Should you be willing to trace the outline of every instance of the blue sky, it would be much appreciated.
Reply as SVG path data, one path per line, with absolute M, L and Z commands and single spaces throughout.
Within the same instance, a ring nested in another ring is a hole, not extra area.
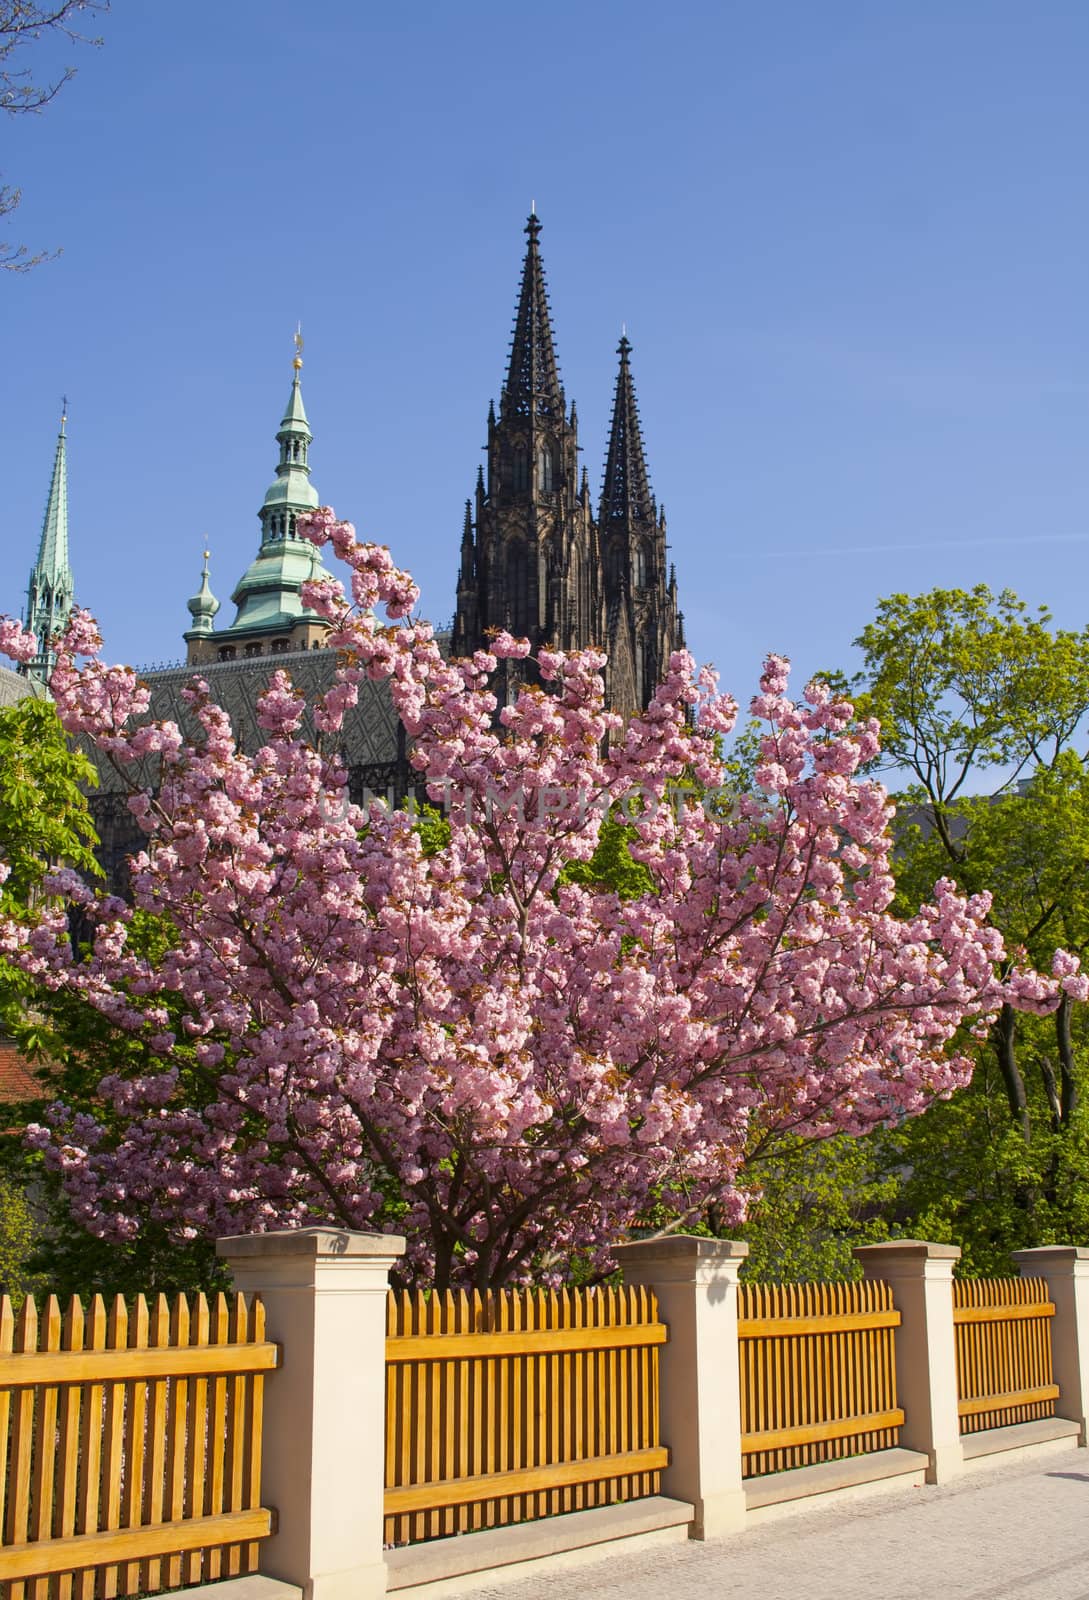
M 78 596 L 101 617 L 110 657 L 145 663 L 178 657 L 205 538 L 226 623 L 231 589 L 257 548 L 256 512 L 271 476 L 297 318 L 303 322 L 314 479 L 323 498 L 416 573 L 435 621 L 451 615 L 463 501 L 474 485 L 489 400 L 501 386 L 530 199 L 539 210 L 562 373 L 598 492 L 621 322 L 628 328 L 653 486 L 666 505 L 691 647 L 746 696 L 767 648 L 789 653 L 801 672 L 852 662 L 851 643 L 884 593 L 984 581 L 1050 605 L 1062 626 L 1085 626 L 1089 569 L 1089 96 L 1089 9 L 1079 0 L 827 0 L 656 4 L 621 0 L 531 8 L 484 0 L 392 6 L 368 0 L 114 0 L 101 52 L 78 54 L 79 75 L 45 116 L 4 122 L 0 169 L 25 195 L 9 233 L 64 254 L 23 277 L 3 274 L 5 534 L 0 547 L 0 610 L 19 611 L 41 523 L 61 393 L 69 394 L 71 537 Z

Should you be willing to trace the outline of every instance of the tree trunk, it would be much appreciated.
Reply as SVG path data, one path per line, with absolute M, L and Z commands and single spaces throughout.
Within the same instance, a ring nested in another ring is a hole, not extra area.
M 1020 1130 L 1026 1145 L 1031 1143 L 1031 1125 L 1024 1082 L 1016 1058 L 1016 1013 L 1010 1005 L 1006 1004 L 1002 1008 L 994 1027 L 996 1054 L 1005 1089 L 1012 1118 Z
M 1064 993 L 1055 1016 L 1061 1083 L 1061 1115 L 1063 1127 L 1068 1127 L 1080 1100 L 1073 1046 L 1071 1026 L 1072 1004 L 1070 996 Z

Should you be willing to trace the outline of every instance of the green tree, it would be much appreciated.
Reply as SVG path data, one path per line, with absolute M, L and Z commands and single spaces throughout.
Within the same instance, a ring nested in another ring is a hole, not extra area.
M 7 1294 L 18 1306 L 26 1294 L 34 1292 L 39 1285 L 30 1264 L 42 1231 L 41 1223 L 35 1215 L 21 1186 L 9 1176 L 0 1171 L 0 1294 Z
M 90 875 L 98 872 L 93 849 L 96 839 L 83 787 L 95 781 L 93 769 L 85 757 L 70 748 L 50 700 L 27 698 L 0 712 L 0 858 L 10 870 L 0 892 L 0 902 L 7 911 L 29 907 L 42 892 L 44 876 L 50 868 L 64 863 Z M 50 1207 L 50 1191 L 17 1133 L 41 1105 L 37 1101 L 5 1107 L 4 1125 L 10 1130 L 0 1140 L 0 1281 L 5 1292 L 18 1293 L 35 1286 L 37 1254 L 49 1247 L 51 1232 L 62 1238 L 72 1231 L 65 1214 Z M 0 961 L 0 1031 L 14 1037 L 29 1058 L 41 1061 L 50 1035 L 45 1010 L 52 1000 Z M 51 1218 L 52 1230 L 42 1222 Z
M 753 1161 L 746 1172 L 756 1186 L 745 1224 L 729 1229 L 731 1236 L 746 1239 L 751 1249 L 744 1268 L 746 1278 L 765 1282 L 830 1281 L 861 1277 L 861 1271 L 852 1254 L 854 1245 L 881 1241 L 889 1236 L 889 1216 L 899 1187 L 895 1173 L 884 1168 L 872 1139 L 839 1134 L 827 1139 L 808 1142 L 795 1138 L 782 1138 L 766 1157 Z
M 51 701 L 29 697 L 0 712 L 0 859 L 11 869 L 2 891 L 8 905 L 25 905 L 38 892 L 43 876 L 50 866 L 62 862 L 87 872 L 97 872 L 93 849 L 97 841 L 83 789 L 97 780 L 88 758 L 70 748 Z
M 938 589 L 917 597 L 896 594 L 880 602 L 875 617 L 858 638 L 865 664 L 852 686 L 859 716 L 878 716 L 883 730 L 879 767 L 890 774 L 898 805 L 898 889 L 903 909 L 919 904 L 940 877 L 952 878 L 963 890 L 993 894 L 992 919 L 1011 949 L 1024 948 L 1033 964 L 1046 971 L 1059 947 L 1084 957 L 1089 945 L 1089 778 L 1084 743 L 1089 704 L 1089 632 L 1054 630 L 1046 608 L 1033 613 L 1008 590 L 996 596 L 982 584 L 971 591 Z M 1083 1236 L 1088 1219 L 1081 1196 L 1089 1168 L 1083 1096 L 1089 1062 L 1089 1023 L 1083 1007 L 1065 997 L 1053 1017 L 1035 1018 L 1003 1007 L 985 1044 L 965 1041 L 979 1061 L 972 1085 L 909 1126 L 873 1141 L 877 1162 L 903 1176 L 894 1217 L 899 1227 L 962 1244 L 968 1270 L 1000 1270 L 1012 1248 Z

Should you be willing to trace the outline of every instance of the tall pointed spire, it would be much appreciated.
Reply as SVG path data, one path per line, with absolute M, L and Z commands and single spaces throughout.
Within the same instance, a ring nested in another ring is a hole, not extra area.
M 623 331 L 617 352 L 620 358 L 598 523 L 604 578 L 603 588 L 614 707 L 623 711 L 645 707 L 666 670 L 679 636 L 676 589 L 667 583 L 667 551 L 664 515 L 660 515 L 651 491 L 631 368 L 631 344 Z
M 630 362 L 631 345 L 625 334 L 621 338 L 617 353 L 620 357 L 599 517 L 601 527 L 622 522 L 628 526 L 652 522 L 656 513 L 650 487 Z
M 45 681 L 50 674 L 55 656 L 49 648 L 50 639 L 63 629 L 72 606 L 74 589 L 72 573 L 69 563 L 66 439 L 67 403 L 63 402 L 51 481 L 36 563 L 31 573 L 28 587 L 26 625 L 38 637 L 39 653 L 26 667 L 26 673 Z
M 505 421 L 521 416 L 562 420 L 565 412 L 564 392 L 560 380 L 554 346 L 545 278 L 538 242 L 541 224 L 534 211 L 529 218 L 524 231 L 528 237 L 506 383 L 501 399 L 500 414 Z
M 201 590 L 189 604 L 194 620 L 186 635 L 189 664 L 315 648 L 325 637 L 329 626 L 303 603 L 302 592 L 305 583 L 327 574 L 316 546 L 296 534 L 297 516 L 319 507 L 319 495 L 310 480 L 308 453 L 312 438 L 301 393 L 302 341 L 301 330 L 296 332 L 292 387 L 276 438 L 280 449 L 275 479 L 267 490 L 259 514 L 261 530 L 259 550 L 231 595 L 238 612 L 229 627 L 214 631 L 210 621 L 218 608 L 203 573 Z

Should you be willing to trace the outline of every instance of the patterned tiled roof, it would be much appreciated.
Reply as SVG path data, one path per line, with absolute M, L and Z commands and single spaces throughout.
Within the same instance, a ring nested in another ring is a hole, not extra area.
M 327 649 L 247 659 L 150 671 L 140 675 L 151 691 L 150 720 L 174 720 L 188 736 L 200 731 L 182 697 L 182 691 L 198 674 L 207 681 L 214 700 L 228 712 L 237 738 L 247 754 L 256 751 L 269 737 L 257 724 L 256 704 L 274 671 L 284 669 L 310 702 L 332 684 L 337 654 Z M 359 704 L 345 719 L 342 750 L 348 768 L 379 766 L 398 761 L 398 724 L 387 682 L 364 682 L 359 687 Z M 99 761 L 100 792 L 118 791 L 123 785 L 110 764 Z

